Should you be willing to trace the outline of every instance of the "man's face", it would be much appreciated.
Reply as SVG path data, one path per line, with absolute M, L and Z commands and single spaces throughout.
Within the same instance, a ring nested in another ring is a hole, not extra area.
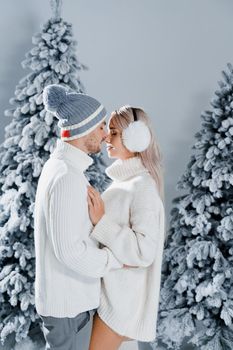
M 107 135 L 106 126 L 106 121 L 104 121 L 94 129 L 91 133 L 86 136 L 85 145 L 86 148 L 88 152 L 89 153 L 93 154 L 98 153 L 101 151 L 101 145 L 102 143 L 105 139 Z

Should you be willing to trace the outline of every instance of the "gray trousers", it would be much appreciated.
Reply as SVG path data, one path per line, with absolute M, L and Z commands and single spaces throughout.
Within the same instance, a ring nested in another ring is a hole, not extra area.
M 91 311 L 86 311 L 80 314 L 73 318 L 57 318 L 49 316 L 45 316 L 39 315 L 43 322 L 42 327 L 43 332 L 46 342 L 46 350 L 81 350 L 77 342 L 77 333 L 89 322 L 91 314 L 95 314 L 95 310 L 89 310 Z
M 155 348 L 148 342 L 142 342 L 138 341 L 138 350 L 154 350 Z

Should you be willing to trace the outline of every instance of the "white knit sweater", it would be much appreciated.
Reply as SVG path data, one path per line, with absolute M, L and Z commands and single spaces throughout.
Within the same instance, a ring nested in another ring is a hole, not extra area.
M 90 235 L 92 224 L 89 217 L 87 199 L 87 188 L 88 182 L 83 173 L 94 161 L 86 153 L 63 141 L 58 140 L 56 149 L 44 166 L 38 184 L 35 203 L 34 220 L 35 249 L 36 257 L 35 304 L 38 313 L 45 316 L 64 317 L 73 317 L 84 311 L 94 309 L 99 305 L 100 293 L 100 278 L 111 269 L 117 269 L 123 267 L 108 248 L 98 249 L 98 244 Z
M 109 327 L 119 334 L 141 341 L 153 341 L 156 336 L 156 327 L 160 288 L 161 267 L 164 241 L 164 208 L 153 179 L 138 157 L 125 160 L 118 160 L 105 170 L 107 175 L 113 179 L 112 183 L 102 195 L 105 205 L 105 214 L 94 228 L 91 235 L 102 244 L 108 246 L 119 260 L 125 264 L 139 267 L 124 269 L 112 270 L 102 278 L 100 306 L 97 310 L 100 317 Z

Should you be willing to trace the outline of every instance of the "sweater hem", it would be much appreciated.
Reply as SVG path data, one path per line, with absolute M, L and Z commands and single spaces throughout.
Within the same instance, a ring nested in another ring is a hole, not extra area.
M 46 308 L 37 304 L 36 306 L 36 310 L 39 315 L 44 316 L 49 316 L 59 318 L 67 317 L 70 318 L 75 317 L 83 312 L 88 311 L 90 311 L 94 309 L 97 309 L 99 305 L 99 302 L 98 304 L 88 305 L 85 306 L 81 308 L 76 308 L 74 312 L 74 308 L 71 309 L 73 310 L 65 310 L 58 312 L 51 308 Z
M 120 322 L 117 322 L 115 316 L 111 313 L 109 313 L 98 307 L 97 312 L 97 313 L 103 322 L 107 324 L 114 332 L 121 336 L 124 336 L 136 341 L 140 341 L 149 342 L 155 341 L 156 337 L 156 332 L 152 335 L 148 334 L 148 327 L 144 326 L 144 328 L 138 321 L 138 327 L 134 330 L 136 331 L 131 331 L 127 329 L 124 329 L 120 327 Z M 123 324 L 124 320 L 122 320 Z

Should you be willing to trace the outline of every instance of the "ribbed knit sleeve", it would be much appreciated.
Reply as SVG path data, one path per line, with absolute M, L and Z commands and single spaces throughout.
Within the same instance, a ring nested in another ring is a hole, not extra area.
M 49 194 L 49 221 L 50 229 L 48 230 L 55 255 L 59 261 L 72 270 L 86 276 L 98 278 L 103 276 L 111 269 L 123 267 L 122 265 L 114 256 L 111 251 L 107 248 L 100 249 L 96 247 L 88 245 L 83 238 L 88 237 L 89 233 L 83 231 L 87 229 L 86 217 L 87 203 L 87 192 L 85 185 L 81 184 L 77 175 L 70 173 L 66 173 L 59 178 L 54 184 Z
M 105 214 L 93 229 L 92 236 L 100 242 L 111 249 L 115 256 L 123 263 L 127 265 L 145 267 L 150 266 L 154 260 L 157 252 L 159 240 L 163 238 L 159 228 L 160 228 L 160 220 L 162 219 L 161 210 L 163 210 L 163 205 L 154 187 L 152 188 L 149 186 L 135 190 L 135 195 L 130 210 L 131 215 L 130 220 L 131 227 L 119 225 L 111 219 L 110 215 Z

